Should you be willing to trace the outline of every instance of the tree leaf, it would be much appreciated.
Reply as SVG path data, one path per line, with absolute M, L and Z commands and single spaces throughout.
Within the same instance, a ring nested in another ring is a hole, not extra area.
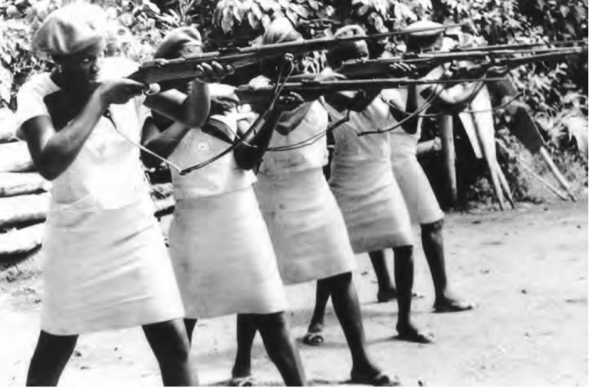
M 6 104 L 10 103 L 12 90 L 14 79 L 12 72 L 0 65 L 0 97 Z
M 223 13 L 223 17 L 221 23 L 221 27 L 222 29 L 225 34 L 229 34 L 231 31 L 233 27 L 234 23 L 233 17 L 233 13 L 230 7 L 228 7 L 224 9 Z
M 310 15 L 309 11 L 302 6 L 298 4 L 291 4 L 291 6 L 290 8 L 300 16 L 305 19 L 308 19 Z
M 253 12 L 249 12 L 247 15 L 248 21 L 252 29 L 254 30 L 257 28 L 260 21 Z

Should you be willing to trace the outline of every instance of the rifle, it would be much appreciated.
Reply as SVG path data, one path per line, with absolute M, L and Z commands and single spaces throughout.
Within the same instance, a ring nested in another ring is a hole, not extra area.
M 323 38 L 307 40 L 300 42 L 292 42 L 242 48 L 233 48 L 170 60 L 158 59 L 142 64 L 137 71 L 128 76 L 128 78 L 148 85 L 170 80 L 190 80 L 200 75 L 198 68 L 200 64 L 216 61 L 223 65 L 230 65 L 235 69 L 260 62 L 268 59 L 279 58 L 288 54 L 296 55 L 311 51 L 326 50 L 347 42 L 380 39 L 386 37 L 435 30 L 442 30 L 463 24 L 438 27 L 400 30 L 365 36 L 357 36 L 338 38 Z M 56 128 L 62 128 L 83 108 L 94 88 L 82 93 L 78 91 L 67 91 L 60 90 L 45 98 L 45 102 L 48 108 Z
M 450 51 L 455 52 L 462 52 L 494 50 L 517 50 L 528 49 L 536 47 L 545 46 L 548 48 L 551 46 L 562 46 L 573 45 L 573 47 L 579 47 L 586 46 L 587 48 L 588 42 L 585 38 L 580 40 L 558 41 L 543 42 L 525 43 L 509 44 L 489 45 L 485 46 L 473 47 L 456 48 Z
M 407 72 L 393 68 L 392 65 L 403 63 L 415 67 L 415 76 L 425 75 L 433 69 L 443 64 L 455 61 L 483 61 L 482 67 L 500 66 L 515 67 L 532 62 L 558 60 L 568 56 L 582 53 L 582 47 L 566 47 L 564 48 L 550 48 L 511 50 L 504 49 L 490 50 L 457 51 L 423 54 L 410 53 L 402 56 L 371 60 L 356 60 L 346 61 L 335 71 L 350 78 L 368 78 L 387 75 L 396 76 L 407 75 Z
M 307 102 L 317 100 L 320 96 L 333 94 L 337 92 L 350 91 L 377 92 L 384 89 L 391 89 L 410 86 L 433 84 L 449 84 L 453 85 L 459 82 L 497 82 L 503 80 L 503 78 L 470 79 L 460 80 L 445 79 L 433 80 L 416 80 L 404 78 L 393 79 L 388 77 L 387 79 L 352 80 L 324 81 L 303 80 L 298 82 L 288 82 L 284 83 L 282 89 L 283 93 L 293 92 L 298 94 Z M 255 89 L 247 85 L 242 85 L 237 87 L 234 91 L 242 104 L 264 104 L 271 100 L 274 96 L 275 85 L 270 85 Z
M 131 74 L 128 78 L 147 84 L 158 83 L 164 81 L 179 79 L 191 79 L 199 76 L 198 65 L 214 61 L 224 65 L 230 65 L 235 69 L 261 62 L 265 60 L 283 57 L 287 54 L 298 55 L 313 51 L 329 50 L 344 43 L 365 40 L 376 40 L 388 37 L 428 31 L 442 31 L 449 28 L 460 26 L 463 24 L 456 24 L 437 27 L 407 29 L 363 36 L 355 36 L 336 38 L 322 38 L 307 40 L 299 42 L 291 42 L 241 48 L 233 48 L 175 59 L 168 60 L 164 59 L 158 59 L 144 63 L 135 73 Z

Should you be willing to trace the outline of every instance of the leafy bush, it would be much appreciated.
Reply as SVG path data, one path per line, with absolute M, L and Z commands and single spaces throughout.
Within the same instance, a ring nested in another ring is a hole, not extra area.
M 308 37 L 331 34 L 341 24 L 359 23 L 371 33 L 400 28 L 428 16 L 440 22 L 459 22 L 471 19 L 473 32 L 483 37 L 490 44 L 578 39 L 586 39 L 588 32 L 588 0 L 290 0 L 94 0 L 106 9 L 113 26 L 108 46 L 109 54 L 124 54 L 138 61 L 148 60 L 165 33 L 178 26 L 194 25 L 202 32 L 208 50 L 232 45 L 243 46 L 259 38 L 272 19 L 280 15 L 288 17 Z M 588 72 L 587 55 L 553 64 L 537 63 L 520 67 L 512 71 L 512 79 L 526 101 L 535 113 L 535 119 L 556 161 L 573 161 L 584 166 L 585 162 L 576 154 L 577 148 L 587 148 L 587 121 Z M 50 67 L 45 61 L 38 59 L 30 46 L 30 38 L 45 16 L 60 5 L 62 0 L 9 0 L 0 6 L 0 107 L 15 108 L 14 93 L 31 73 L 45 70 Z M 517 196 L 526 197 L 522 175 L 514 164 L 501 160 Z M 401 37 L 388 42 L 383 41 L 371 46 L 371 50 L 405 50 Z M 495 115 L 498 137 L 506 138 L 502 132 L 506 125 L 502 115 Z M 467 180 L 477 187 L 484 172 L 477 169 L 473 180 Z M 506 144 L 516 152 L 522 152 L 513 139 Z M 316 55 L 314 65 L 320 68 L 323 64 L 321 57 Z M 461 135 L 457 134 L 457 142 L 462 143 Z M 480 193 L 487 193 L 485 188 Z

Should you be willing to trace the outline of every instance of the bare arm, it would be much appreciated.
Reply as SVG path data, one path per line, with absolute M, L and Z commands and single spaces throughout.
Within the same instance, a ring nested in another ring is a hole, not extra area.
M 234 155 L 236 162 L 241 169 L 250 170 L 256 167 L 262 160 L 263 155 L 267 150 L 273 135 L 274 131 L 282 112 L 277 110 L 273 110 L 267 120 L 264 120 L 257 124 L 257 128 L 252 131 L 249 136 L 243 138 L 244 142 L 234 150 Z
M 471 82 L 473 83 L 456 85 L 451 88 L 445 89 L 443 85 L 439 84 L 430 86 L 421 91 L 422 97 L 427 98 L 432 94 L 435 97 L 431 104 L 444 111 L 455 109 L 467 103 L 480 86 L 480 83 L 476 82 Z
M 53 180 L 60 176 L 74 161 L 103 114 L 104 114 L 110 104 L 120 104 L 126 102 L 131 98 L 142 93 L 143 85 L 130 80 L 121 80 L 104 83 L 93 92 L 85 106 L 65 127 L 58 131 L 54 127 L 51 118 L 46 115 L 36 116 L 23 123 L 21 127 L 27 142 L 30 154 L 36 167 L 41 175 L 48 180 Z
M 294 109 L 301 105 L 304 101 L 302 97 L 295 93 L 290 93 L 284 96 L 280 96 L 277 101 L 274 109 L 269 113 L 268 117 L 260 122 L 254 122 L 257 126 L 245 140 L 245 143 L 243 143 L 234 150 L 234 156 L 239 167 L 245 170 L 249 170 L 255 168 L 262 160 L 263 156 L 267 150 L 275 130 L 284 111 L 289 111 Z
M 171 90 L 153 95 L 147 97 L 144 103 L 147 107 L 175 121 L 177 121 L 190 128 L 201 128 L 206 121 L 210 111 L 210 94 L 208 82 L 217 82 L 228 74 L 233 73 L 231 66 L 223 66 L 216 62 L 212 62 L 209 64 L 204 63 L 197 66 L 201 72 L 201 76 L 190 83 L 188 90 L 188 95 L 176 90 Z
M 163 158 L 168 158 L 184 137 L 190 130 L 190 128 L 178 122 L 172 122 L 172 124 L 163 130 L 161 130 L 152 117 L 148 117 L 144 124 L 142 134 L 142 145 Z M 142 153 L 142 160 L 147 167 L 155 167 L 159 165 L 160 161 L 147 153 Z
M 204 124 L 209 114 L 210 106 L 210 97 L 208 85 L 198 80 L 193 80 L 190 85 L 188 96 L 177 90 L 171 90 L 147 97 L 144 103 L 147 107 L 161 114 L 190 128 L 199 128 Z

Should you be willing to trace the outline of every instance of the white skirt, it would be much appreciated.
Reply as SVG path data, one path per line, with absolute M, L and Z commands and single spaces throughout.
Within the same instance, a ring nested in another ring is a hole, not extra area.
M 279 268 L 284 284 L 289 285 L 322 279 L 353 271 L 356 265 L 354 254 L 351 249 L 345 224 L 342 215 L 323 175 L 322 169 L 317 168 L 278 176 L 259 175 L 255 188 L 277 257 Z
M 399 187 L 393 175 L 390 160 L 388 158 L 373 160 L 359 160 L 341 159 L 333 161 L 330 182 L 330 186 L 341 210 L 345 220 L 352 247 L 355 253 L 371 252 L 388 248 L 413 245 L 413 232 L 406 204 Z
M 444 214 L 440 207 L 429 181 L 424 172 L 416 157 L 418 140 L 414 136 L 405 134 L 391 133 L 391 147 L 392 153 L 391 158 L 394 175 L 398 183 L 408 208 L 412 222 L 422 224 L 427 224 L 436 222 L 444 218 Z
M 183 317 L 184 313 L 179 293 L 162 234 L 157 222 L 153 215 L 153 205 L 148 197 L 119 209 L 109 210 L 96 210 L 93 206 L 93 200 L 88 196 L 70 206 L 54 206 L 48 215 L 42 252 L 44 279 L 44 288 L 41 315 L 41 326 L 44 331 L 56 335 L 73 335 L 89 332 L 132 327 L 161 322 Z
M 278 271 L 273 248 L 252 187 L 247 188 L 214 196 L 186 199 L 177 201 L 169 236 L 170 252 L 186 312 L 188 318 L 210 318 L 239 313 L 266 314 L 284 311 L 287 305 L 284 288 Z

